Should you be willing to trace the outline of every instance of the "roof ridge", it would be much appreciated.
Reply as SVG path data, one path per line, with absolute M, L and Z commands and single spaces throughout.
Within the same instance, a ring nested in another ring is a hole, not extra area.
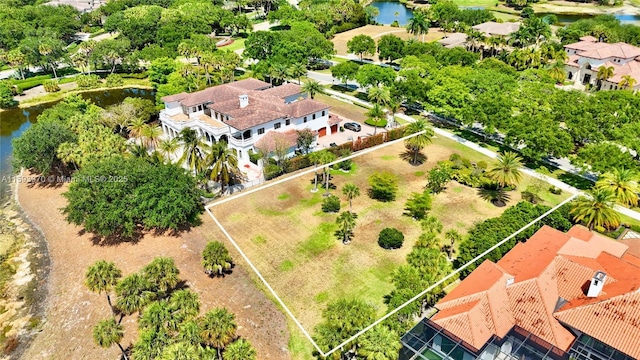
M 544 295 L 544 293 L 541 288 L 540 283 L 540 277 L 534 278 L 536 284 L 536 288 L 542 301 L 542 305 L 545 309 L 545 315 L 550 326 L 551 333 L 553 337 L 553 343 L 558 344 L 559 337 L 556 333 L 556 328 L 553 323 L 558 321 L 553 315 L 553 311 L 555 308 L 551 309 L 547 306 Z M 557 284 L 557 280 L 552 277 L 551 280 L 555 285 L 556 291 L 558 286 Z M 553 274 L 555 271 L 555 261 L 551 261 L 549 265 L 553 264 L 554 268 Z M 548 266 L 545 270 L 546 270 L 550 267 Z

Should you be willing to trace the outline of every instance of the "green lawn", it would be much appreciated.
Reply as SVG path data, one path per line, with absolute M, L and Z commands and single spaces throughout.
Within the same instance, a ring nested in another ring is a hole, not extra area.
M 244 44 L 246 39 L 242 38 L 236 38 L 238 39 L 234 39 L 234 41 L 232 44 L 225 46 L 218 48 L 222 50 L 235 51 L 240 49 L 244 49 Z
M 490 8 L 495 6 L 498 1 L 494 0 L 453 0 L 458 6 L 465 7 L 479 7 Z

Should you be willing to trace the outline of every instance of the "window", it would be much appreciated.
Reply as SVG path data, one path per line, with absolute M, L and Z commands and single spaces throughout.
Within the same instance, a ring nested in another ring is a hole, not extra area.
M 281 127 L 281 123 L 279 122 L 274 124 L 274 129 L 279 129 Z
M 313 114 L 312 117 L 312 119 L 316 119 L 316 114 Z
M 324 109 L 322 112 L 322 116 L 325 116 L 326 113 Z
M 196 107 L 192 107 L 192 112 L 196 112 L 197 107 L 196 109 Z
M 259 128 L 257 131 L 258 135 L 264 134 L 265 130 L 264 128 Z
M 290 119 L 287 119 L 285 122 L 286 127 L 287 126 L 290 125 Z
M 305 116 L 303 120 L 303 123 L 306 123 L 307 121 L 307 117 Z

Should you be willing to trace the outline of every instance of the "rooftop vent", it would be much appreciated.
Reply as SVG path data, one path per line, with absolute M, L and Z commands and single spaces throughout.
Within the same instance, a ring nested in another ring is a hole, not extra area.
M 587 297 L 592 298 L 599 296 L 603 288 L 606 279 L 606 275 L 607 274 L 602 271 L 597 271 L 591 280 L 589 288 L 587 293 Z
M 515 280 L 514 277 L 510 277 L 506 279 L 506 285 L 507 287 L 513 284 L 514 284 Z
M 244 94 L 240 95 L 239 96 L 239 104 L 240 108 L 244 108 L 248 106 L 249 104 L 249 100 L 248 95 Z

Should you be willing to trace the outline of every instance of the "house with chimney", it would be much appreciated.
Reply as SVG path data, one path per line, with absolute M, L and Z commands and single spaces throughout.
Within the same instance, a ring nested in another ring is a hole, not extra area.
M 164 134 L 169 138 L 177 138 L 182 129 L 191 128 L 208 144 L 224 141 L 230 148 L 234 149 L 238 158 L 239 166 L 250 165 L 250 153 L 258 151 L 257 146 L 261 143 L 268 144 L 281 141 L 287 145 L 287 156 L 294 155 L 296 148 L 296 130 L 308 128 L 315 132 L 319 137 L 337 132 L 340 118 L 329 115 L 329 106 L 308 98 L 299 85 L 289 84 L 274 86 L 262 81 L 251 78 L 213 87 L 193 93 L 181 93 L 163 97 L 165 108 L 160 111 L 159 117 Z
M 640 90 L 640 48 L 621 42 L 611 44 L 603 42 L 592 36 L 580 37 L 580 42 L 565 45 L 564 48 L 569 58 L 565 65 L 566 76 L 567 80 L 572 81 L 575 85 L 582 86 L 590 85 L 602 90 L 615 90 L 625 88 L 631 88 L 628 83 L 628 79 L 634 79 L 632 90 Z M 605 79 L 598 79 L 598 70 L 602 67 L 613 67 L 613 75 Z
M 566 234 L 545 225 L 524 243 L 519 243 L 497 263 L 486 260 L 456 287 L 435 305 L 438 312 L 430 318 L 425 318 L 402 337 L 401 360 L 418 359 L 491 360 L 495 359 L 516 360 L 625 360 L 640 359 L 640 253 L 630 250 L 629 246 L 592 232 L 581 226 L 574 226 Z

